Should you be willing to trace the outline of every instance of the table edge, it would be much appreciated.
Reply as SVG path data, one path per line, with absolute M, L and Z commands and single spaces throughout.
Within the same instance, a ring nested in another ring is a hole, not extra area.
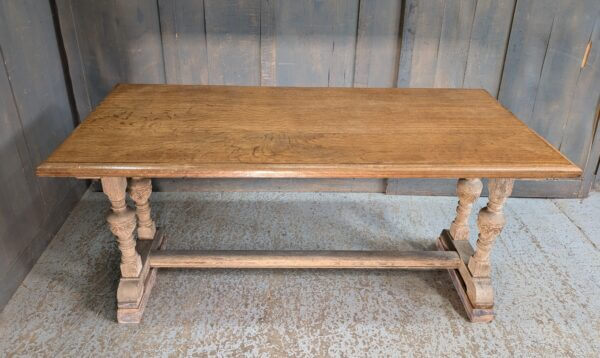
M 43 177 L 68 177 L 91 178 L 118 176 L 125 177 L 172 178 L 337 178 L 495 178 L 540 179 L 577 178 L 582 176 L 582 170 L 574 164 L 531 166 L 519 166 L 513 165 L 504 167 L 494 166 L 472 166 L 409 164 L 404 165 L 392 164 L 225 164 L 216 163 L 192 165 L 188 164 L 122 163 L 63 163 L 46 161 L 37 167 L 36 174 Z

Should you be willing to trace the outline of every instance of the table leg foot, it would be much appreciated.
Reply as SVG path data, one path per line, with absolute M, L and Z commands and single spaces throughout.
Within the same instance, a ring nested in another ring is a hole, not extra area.
M 494 318 L 493 304 L 477 305 L 473 303 L 468 292 L 470 290 L 471 296 L 478 293 L 486 296 L 489 294 L 493 300 L 491 289 L 491 282 L 488 278 L 486 281 L 471 276 L 464 262 L 459 269 L 449 269 L 448 271 L 453 283 L 470 321 L 476 323 L 484 323 L 491 322 Z M 439 250 L 444 251 L 457 251 L 462 259 L 466 256 L 467 260 L 471 256 L 469 251 L 473 250 L 468 241 L 464 240 L 453 240 L 449 232 L 444 230 L 438 239 L 436 245 Z M 455 247 L 454 243 L 463 247 Z
M 142 262 L 142 269 L 140 275 L 133 278 L 121 277 L 117 291 L 117 319 L 118 323 L 139 323 L 141 319 L 152 289 L 156 280 L 157 268 L 151 268 L 150 265 L 149 255 L 152 250 L 161 250 L 165 248 L 166 239 L 163 231 L 158 229 L 152 240 L 137 240 L 136 251 L 140 254 Z

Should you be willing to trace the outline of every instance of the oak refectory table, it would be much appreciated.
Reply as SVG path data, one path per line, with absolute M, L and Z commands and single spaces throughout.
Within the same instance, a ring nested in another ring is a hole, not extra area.
M 514 179 L 578 178 L 582 171 L 483 90 L 457 89 L 392 89 L 294 88 L 123 84 L 116 87 L 89 116 L 37 170 L 37 175 L 56 177 L 99 178 L 112 207 L 106 220 L 119 243 L 121 277 L 117 291 L 117 320 L 122 323 L 139 323 L 159 268 L 308 268 L 447 269 L 471 321 L 485 322 L 493 319 L 493 295 L 490 274 L 490 251 L 505 222 L 502 207 L 512 190 Z M 437 242 L 438 251 L 407 252 L 402 251 L 165 251 L 163 230 L 157 230 L 150 211 L 151 178 L 458 178 L 456 217 L 447 230 L 443 230 Z M 475 249 L 470 245 L 468 219 L 474 202 L 483 190 L 481 178 L 488 178 L 489 203 L 477 214 L 478 238 Z M 135 211 L 126 204 L 127 192 L 135 204 Z

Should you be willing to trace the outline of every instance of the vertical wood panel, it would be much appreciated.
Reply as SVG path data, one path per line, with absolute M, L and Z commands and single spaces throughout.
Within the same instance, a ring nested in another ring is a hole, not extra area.
M 438 54 L 444 16 L 444 0 L 429 0 L 425 1 L 413 0 L 406 0 L 406 4 L 402 44 L 398 78 L 398 87 L 432 87 L 434 83 L 438 58 Z
M 157 4 L 154 0 L 113 1 L 107 0 L 71 0 L 71 6 L 81 53 L 91 103 L 94 108 L 118 82 L 163 83 L 165 79 Z
M 583 181 L 579 194 L 580 197 L 586 197 L 594 186 L 596 191 L 600 189 L 600 102 L 596 114 L 595 126 L 593 132 L 594 133 L 593 140 L 586 164 L 584 168 Z
M 587 196 L 594 183 L 594 177 L 596 182 L 595 189 L 600 190 L 600 81 L 600 13 L 596 18 L 594 28 L 589 41 L 591 48 L 588 56 L 579 73 L 573 101 L 563 136 L 562 149 L 567 153 L 581 153 L 577 161 L 585 161 L 583 182 L 580 194 L 581 198 Z M 593 133 L 583 140 L 578 140 L 578 133 Z M 595 109 L 595 113 L 590 116 L 590 112 Z M 590 121 L 590 117 L 595 118 Z
M 512 17 L 515 5 L 515 0 L 477 0 L 476 7 L 469 48 L 463 87 L 468 88 L 485 88 L 494 98 L 498 95 L 505 53 L 508 45 L 508 39 L 512 22 Z
M 598 81 L 588 80 L 582 77 L 581 61 L 587 44 L 593 34 L 600 10 L 600 2 L 592 0 L 577 2 L 554 2 L 530 0 L 518 2 L 515 14 L 499 99 L 520 118 L 579 165 L 584 167 L 591 144 L 593 133 L 594 119 L 599 93 Z M 593 76 L 596 67 L 592 64 L 585 72 Z
M 30 0 L 17 1 L 0 0 L 0 160 L 2 164 L 0 175 L 0 253 L 0 308 L 4 305 L 63 222 L 85 189 L 85 182 L 72 180 L 57 180 L 35 177 L 34 168 L 61 143 L 73 129 L 75 120 L 71 109 L 49 2 Z
M 474 20 L 476 0 L 461 0 L 459 1 L 445 1 L 443 18 L 438 50 L 433 87 L 446 88 L 461 88 L 463 84 L 468 54 L 470 49 L 471 30 Z
M 593 29 L 594 21 L 598 19 L 600 4 L 597 0 L 588 0 L 580 2 L 567 2 L 561 3 L 560 14 L 554 18 L 547 49 L 543 64 L 531 119 L 528 123 L 556 147 L 560 147 L 567 119 L 574 97 L 583 54 Z M 583 140 L 589 133 L 577 133 L 579 138 Z M 581 153 L 564 153 L 573 157 Z M 591 111 L 588 123 L 592 120 Z
M 353 82 L 354 68 L 354 57 L 358 11 L 358 0 L 346 1 L 339 0 L 325 1 L 314 0 L 300 1 L 287 0 L 275 2 L 276 69 L 277 73 L 277 84 L 283 86 L 351 86 Z
M 164 68 L 158 10 L 156 0 L 129 0 L 127 1 L 115 1 L 116 20 L 117 24 L 119 51 L 122 67 L 123 80 L 128 82 L 165 83 Z
M 61 34 L 66 55 L 73 93 L 78 114 L 80 120 L 84 120 L 92 109 L 92 105 L 89 94 L 87 81 L 85 73 L 85 66 L 82 58 L 79 44 L 80 40 L 77 35 L 74 16 L 71 6 L 71 0 L 55 0 L 57 8 Z M 86 41 L 86 39 L 81 40 Z
M 30 238 L 34 237 L 37 229 L 42 223 L 44 215 L 41 196 L 36 179 L 33 174 L 33 169 L 18 112 L 13 96 L 5 65 L 4 57 L 0 54 L 1 67 L 0 72 L 0 161 L 2 165 L 0 172 L 0 272 L 6 272 L 14 264 L 15 254 L 23 251 L 29 242 Z M 0 298 L 0 308 L 3 302 Z M 0 12 L 0 19 L 4 20 Z
M 204 16 L 204 1 L 190 0 L 158 0 L 159 5 L 161 33 L 164 54 L 166 82 L 177 84 L 208 84 L 208 63 Z
M 6 69 L 27 145 L 29 158 L 33 167 L 41 163 L 68 135 L 73 130 L 74 122 L 68 103 L 68 96 L 59 55 L 49 3 L 39 4 L 32 0 L 15 3 L 10 1 L 3 2 L 2 12 L 3 18 L 0 38 Z M 49 208 L 60 202 L 65 192 L 69 191 L 71 181 L 37 179 L 44 203 Z
M 499 100 L 513 112 L 517 117 L 528 123 L 531 117 L 544 61 L 547 52 L 551 30 L 553 26 L 555 16 L 560 0 L 524 0 L 517 2 L 505 63 L 501 86 L 499 93 Z
M 117 38 L 117 29 L 114 2 L 109 0 L 87 1 L 77 1 L 69 0 L 73 14 L 72 16 L 75 24 L 76 35 L 79 40 L 79 49 L 84 68 L 84 73 L 88 90 L 89 98 L 92 108 L 98 105 L 111 88 L 124 77 L 122 73 Z M 69 67 L 76 66 L 70 63 Z
M 260 61 L 261 65 L 260 82 L 261 86 L 274 86 L 277 84 L 276 67 L 276 41 L 275 26 L 276 22 L 275 13 L 275 5 L 278 0 L 262 0 L 261 5 L 260 24 L 261 22 L 260 43 Z
M 241 85 L 260 85 L 260 0 L 205 0 L 206 39 L 207 43 L 208 65 L 208 79 L 210 84 Z
M 360 5 L 356 45 L 354 76 L 354 87 L 395 87 L 396 83 L 398 67 L 400 27 L 402 8 L 402 2 L 397 0 L 361 0 Z
M 486 0 L 462 0 L 458 1 L 432 0 L 422 1 L 406 0 L 401 56 L 398 73 L 398 87 L 439 87 L 450 88 L 459 87 L 484 88 L 494 95 L 497 93 L 500 81 L 504 56 L 508 40 L 515 0 L 502 0 L 498 1 Z
M 600 97 L 600 2 L 595 2 L 595 16 L 593 7 L 588 11 L 590 16 L 595 19 L 588 41 L 583 48 L 578 47 L 573 48 L 573 57 L 582 58 L 588 42 L 591 47 L 585 66 L 581 67 L 581 62 L 576 70 L 576 80 L 574 81 L 572 99 L 565 118 L 559 146 L 561 151 L 577 164 L 583 168 L 586 164 L 594 138 L 593 134 L 598 130 L 598 109 Z M 590 158 L 591 162 L 590 172 L 598 160 L 598 156 Z M 585 38 L 585 31 L 580 35 Z

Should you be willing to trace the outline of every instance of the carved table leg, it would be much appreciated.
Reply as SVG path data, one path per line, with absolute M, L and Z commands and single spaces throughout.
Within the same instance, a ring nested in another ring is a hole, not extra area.
M 474 254 L 468 262 L 468 268 L 474 277 L 489 277 L 491 272 L 489 258 L 491 248 L 496 238 L 500 233 L 505 224 L 505 218 L 502 209 L 505 202 L 512 192 L 514 180 L 509 179 L 490 179 L 488 184 L 489 194 L 488 205 L 479 211 L 478 221 L 479 235 L 477 243 L 477 248 Z
M 504 217 L 502 211 L 502 206 L 512 191 L 513 179 L 490 179 L 488 184 L 489 194 L 488 205 L 480 210 L 478 220 L 479 234 L 476 252 L 468 241 L 468 230 L 465 238 L 464 229 L 461 229 L 460 223 L 466 223 L 470 210 L 466 214 L 462 208 L 463 196 L 466 204 L 472 197 L 472 190 L 469 195 L 463 193 L 469 190 L 461 189 L 461 181 L 459 181 L 458 190 L 460 199 L 457 211 L 457 217 L 453 223 L 450 230 L 444 230 L 438 240 L 438 248 L 442 250 L 457 251 L 462 261 L 459 269 L 449 270 L 451 277 L 471 321 L 476 322 L 488 322 L 493 320 L 493 292 L 491 283 L 489 255 L 493 243 L 504 225 Z M 458 237 L 453 236 L 453 231 Z
M 117 238 L 121 255 L 121 273 L 123 277 L 136 277 L 140 274 L 142 266 L 140 257 L 135 248 L 136 242 L 133 233 L 135 229 L 136 225 L 135 213 L 126 204 L 126 192 L 127 182 L 125 177 L 107 177 L 101 179 L 103 190 L 110 200 L 112 212 L 106 217 L 112 232 Z
M 150 269 L 148 258 L 151 250 L 162 248 L 163 237 L 162 233 L 157 233 L 152 240 L 141 240 L 136 243 L 134 233 L 136 226 L 136 213 L 128 207 L 125 200 L 126 196 L 127 180 L 123 177 L 103 177 L 101 181 L 104 192 L 111 202 L 112 211 L 107 218 L 111 231 L 117 238 L 121 255 L 121 277 L 117 291 L 117 319 L 119 323 L 139 323 L 156 275 L 156 269 Z
M 469 236 L 469 231 L 468 220 L 471 213 L 473 204 L 479 197 L 481 193 L 483 185 L 480 179 L 476 178 L 472 179 L 459 179 L 457 185 L 457 194 L 459 198 L 459 202 L 456 210 L 457 214 L 455 219 L 450 226 L 450 233 L 455 240 L 468 240 Z
M 138 227 L 137 231 L 139 239 L 145 240 L 149 240 L 153 239 L 156 232 L 156 227 L 154 222 L 151 218 L 151 208 L 148 200 L 152 192 L 152 185 L 150 179 L 140 178 L 132 178 L 129 185 L 129 192 L 131 197 L 136 204 L 136 212 L 138 220 Z

